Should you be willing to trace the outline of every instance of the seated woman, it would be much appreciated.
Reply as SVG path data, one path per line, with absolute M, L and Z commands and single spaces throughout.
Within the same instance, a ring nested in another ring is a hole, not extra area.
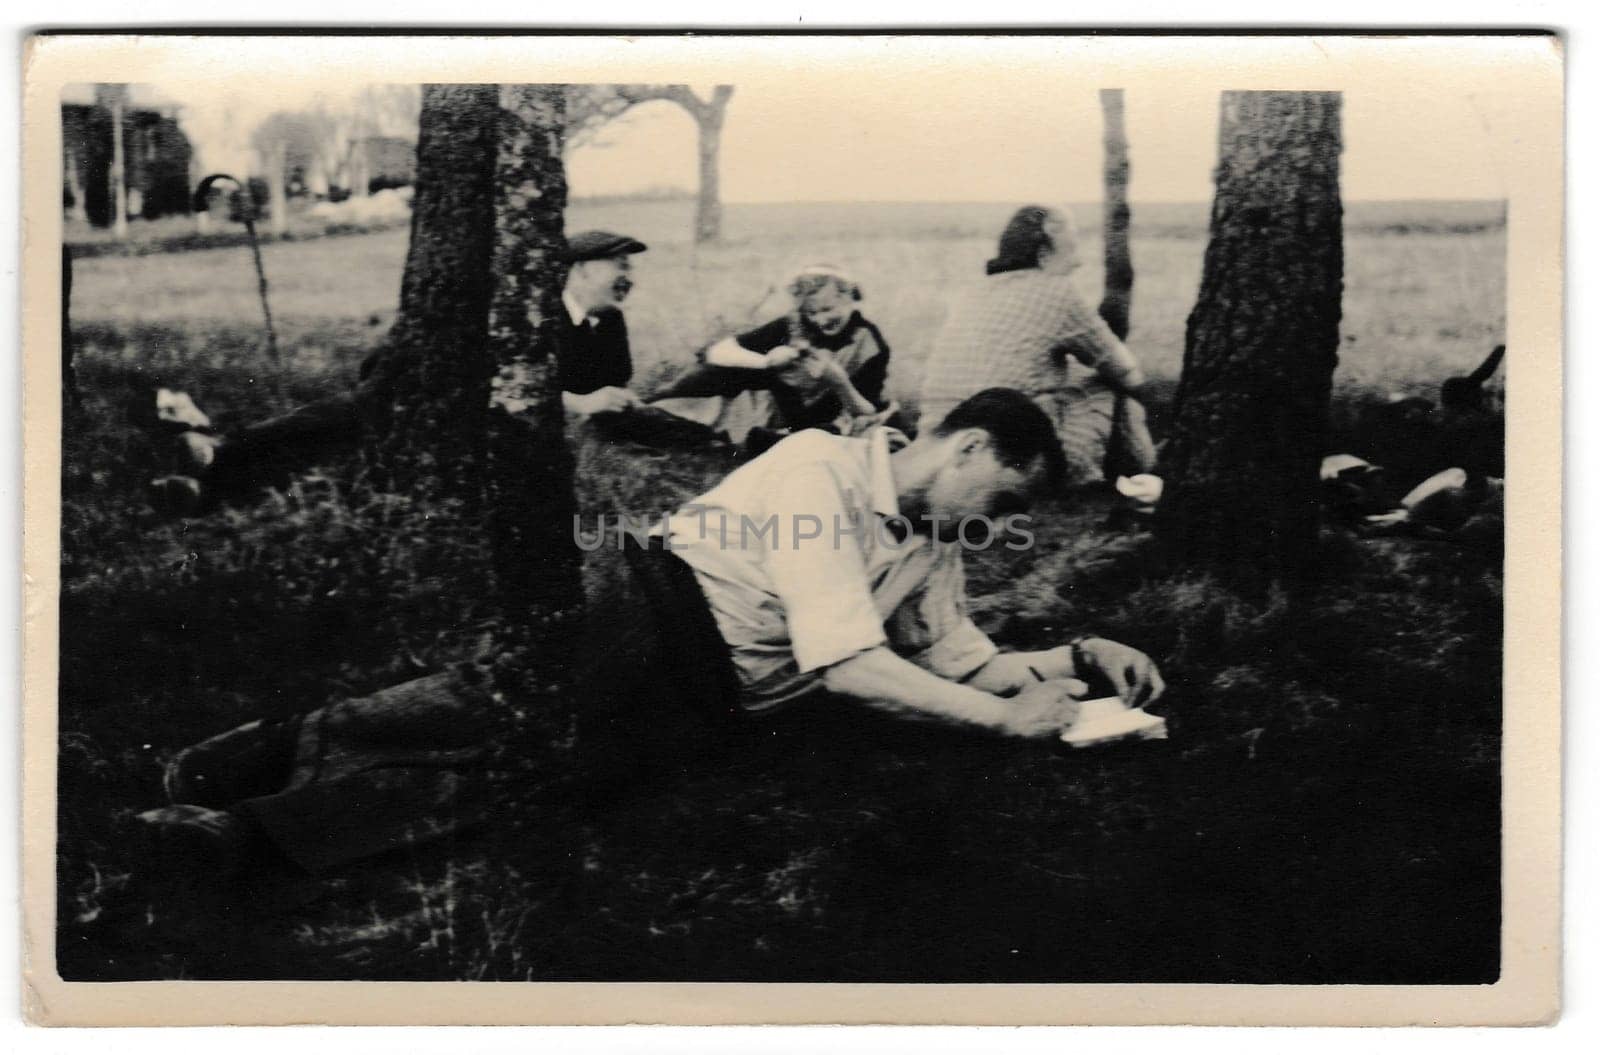
M 882 395 L 891 351 L 879 330 L 855 308 L 862 296 L 859 284 L 832 265 L 813 265 L 796 272 L 786 287 L 795 305 L 790 313 L 747 332 L 715 342 L 701 353 L 700 364 L 656 395 L 648 404 L 700 423 L 725 434 L 736 443 L 744 443 L 751 430 L 823 428 L 848 435 L 858 430 L 859 422 L 881 423 L 894 410 Z
M 962 400 L 981 390 L 998 386 L 1018 389 L 1029 395 L 1054 421 L 1069 463 L 1069 483 L 1080 484 L 1103 480 L 1109 448 L 1117 451 L 1115 475 L 1150 473 L 1157 458 L 1139 398 L 1146 379 L 1137 361 L 1079 292 L 1071 275 L 1079 266 L 1074 228 L 1067 213 L 1029 205 L 1015 213 L 999 239 L 997 256 L 987 263 L 987 277 L 954 303 L 927 361 L 920 405 L 921 420 L 937 422 Z

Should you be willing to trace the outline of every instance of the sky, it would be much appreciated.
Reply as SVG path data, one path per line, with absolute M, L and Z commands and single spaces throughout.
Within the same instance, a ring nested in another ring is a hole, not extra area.
M 757 202 L 791 200 L 942 201 L 1098 201 L 1102 193 L 1101 115 L 1095 85 L 1077 93 L 1062 91 L 1049 98 L 972 93 L 951 96 L 938 108 L 922 108 L 902 92 L 842 98 L 823 92 L 799 98 L 758 91 L 734 92 L 723 135 L 722 190 L 726 202 Z M 1421 86 L 1407 95 L 1345 90 L 1342 189 L 1346 199 L 1501 199 L 1509 193 L 1497 165 L 1497 131 L 1474 99 Z M 1209 200 L 1217 152 L 1218 98 L 1215 92 L 1187 96 L 1165 92 L 1153 98 L 1132 85 L 1125 90 L 1131 169 L 1130 197 L 1137 202 Z M 638 107 L 602 137 L 607 146 L 578 148 L 569 159 L 569 176 L 575 194 L 615 194 L 659 186 L 696 186 L 695 126 L 687 114 L 669 102 Z M 794 130 L 790 135 L 772 136 L 775 126 Z
M 1096 84 L 1000 71 L 938 87 L 908 77 L 768 79 L 737 87 L 728 110 L 722 145 L 722 194 L 727 202 L 812 201 L 1095 201 L 1101 197 L 1101 118 Z M 1509 194 L 1499 162 L 1515 144 L 1515 115 L 1496 110 L 1495 101 L 1417 79 L 1407 83 L 1348 87 L 1344 93 L 1343 193 L 1346 199 L 1502 199 Z M 1216 152 L 1218 92 L 1136 81 L 1125 88 L 1134 201 L 1208 201 Z M 663 187 L 686 189 L 696 186 L 696 131 L 690 116 L 672 103 L 654 102 L 635 109 L 606 129 L 596 145 L 573 149 L 567 160 L 571 190 L 579 196 L 629 193 Z M 273 110 L 308 107 L 320 99 L 337 105 L 354 94 L 356 87 L 312 89 L 281 78 L 268 85 L 152 84 L 150 90 L 183 106 L 183 120 L 210 170 L 250 169 L 250 129 Z

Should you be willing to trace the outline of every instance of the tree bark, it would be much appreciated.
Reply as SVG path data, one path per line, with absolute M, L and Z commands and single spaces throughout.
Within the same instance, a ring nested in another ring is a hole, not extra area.
M 1318 469 L 1326 438 L 1332 373 L 1336 364 L 1342 288 L 1342 209 L 1339 192 L 1340 94 L 1324 92 L 1223 92 L 1216 191 L 1198 301 L 1188 320 L 1184 363 L 1162 475 L 1168 480 L 1158 528 L 1176 558 L 1217 571 L 1229 584 L 1254 595 L 1275 584 L 1293 590 L 1311 584 L 1317 567 Z
M 420 554 L 455 579 L 452 588 L 477 601 L 492 623 L 494 665 L 513 679 L 553 676 L 571 651 L 563 636 L 581 608 L 580 553 L 573 539 L 573 461 L 564 439 L 564 418 L 556 376 L 556 345 L 561 338 L 566 182 L 561 158 L 562 94 L 558 87 L 534 85 L 427 86 L 423 94 L 412 232 L 397 321 L 363 391 L 373 432 L 368 448 L 374 481 L 382 489 L 408 495 L 427 513 Z
M 409 494 L 424 502 L 459 502 L 477 513 L 478 475 L 472 469 L 483 462 L 488 383 L 493 372 L 486 347 L 494 252 L 494 187 L 499 111 L 498 88 L 493 85 L 429 85 L 424 89 L 411 234 L 397 318 L 363 393 L 372 430 L 367 450 L 375 485 L 382 490 Z
M 360 797 L 363 829 L 329 851 L 324 836 L 307 866 L 323 866 L 382 846 L 402 845 L 452 832 L 496 806 L 494 836 L 509 839 L 533 814 L 515 796 L 533 796 L 559 778 L 575 698 L 568 663 L 581 600 L 578 547 L 572 537 L 573 485 L 555 366 L 561 319 L 566 188 L 560 156 L 561 90 L 558 86 L 429 85 L 423 93 L 411 235 L 397 320 L 361 388 L 372 482 L 383 495 L 368 504 L 396 546 L 364 574 L 388 574 L 395 567 L 421 587 L 412 603 L 439 592 L 440 632 L 457 632 L 442 658 L 449 668 L 320 713 L 356 714 L 362 726 L 352 746 L 326 740 L 364 766 L 388 743 L 401 743 L 416 760 L 384 769 L 379 780 L 354 771 L 347 781 L 329 769 L 301 795 L 284 797 L 275 822 L 282 834 L 310 824 L 320 833 L 344 796 Z M 449 737 L 489 752 L 454 759 Z
M 548 654 L 532 659 L 536 667 L 571 653 L 555 646 L 581 605 L 580 555 L 572 535 L 575 510 L 572 457 L 564 439 L 564 415 L 557 378 L 557 345 L 562 340 L 566 183 L 561 155 L 565 113 L 563 89 L 548 85 L 507 85 L 500 88 L 501 123 L 494 197 L 495 239 L 493 271 L 496 283 L 489 308 L 488 351 L 495 372 L 488 393 L 488 454 L 486 487 L 497 597 L 500 609 Z

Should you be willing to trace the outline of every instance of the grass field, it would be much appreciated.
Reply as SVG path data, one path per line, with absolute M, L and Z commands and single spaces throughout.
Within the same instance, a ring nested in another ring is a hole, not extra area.
M 640 376 L 689 359 L 697 348 L 718 335 L 767 318 L 784 307 L 773 291 L 789 267 L 821 259 L 851 268 L 865 286 L 867 311 L 889 338 L 896 356 L 890 384 L 902 399 L 916 395 L 921 361 L 941 322 L 948 292 L 978 277 L 1010 208 L 1002 205 L 729 205 L 724 243 L 698 249 L 688 241 L 689 207 L 675 202 L 572 208 L 568 230 L 600 227 L 634 233 L 654 248 L 638 261 L 638 285 L 627 308 Z M 1338 381 L 1344 387 L 1429 392 L 1441 377 L 1470 368 L 1502 337 L 1504 326 L 1504 229 L 1494 204 L 1355 203 L 1349 207 L 1344 337 Z M 276 314 L 295 356 L 288 365 L 300 372 L 338 366 L 324 357 L 350 340 L 348 325 L 374 319 L 385 327 L 394 313 L 408 231 L 396 229 L 375 234 L 269 245 L 264 249 Z M 249 334 L 260 314 L 247 252 L 228 248 L 151 256 L 133 264 L 117 257 L 86 260 L 77 265 L 75 322 L 132 333 L 143 327 L 176 327 L 192 339 L 221 327 Z M 1175 378 L 1181 365 L 1184 324 L 1198 287 L 1206 216 L 1202 206 L 1156 205 L 1136 210 L 1132 246 L 1136 277 L 1131 343 L 1154 376 Z M 1099 298 L 1097 210 L 1080 208 L 1085 261 L 1079 280 L 1091 299 Z
M 453 628 L 434 604 L 440 586 L 408 575 L 402 546 L 363 515 L 350 462 L 334 460 L 259 504 L 174 523 L 155 518 L 142 495 L 161 452 L 126 419 L 125 404 L 157 382 L 187 389 L 227 429 L 344 385 L 393 317 L 408 233 L 391 231 L 276 243 L 264 248 L 284 360 L 266 361 L 248 252 L 230 248 L 78 261 L 72 309 L 85 409 L 64 438 L 59 960 L 67 977 L 626 978 L 848 980 L 1488 981 L 1498 966 L 1499 562 L 1494 556 L 1413 542 L 1326 537 L 1329 585 L 1315 607 L 1252 606 L 1194 575 L 1151 572 L 1138 537 L 1107 532 L 1097 505 L 1042 509 L 1040 544 L 1024 554 L 986 554 L 970 568 L 977 618 L 1004 643 L 1033 647 L 1088 627 L 1150 650 L 1168 675 L 1171 742 L 1074 755 L 842 713 L 817 714 L 768 744 L 594 822 L 518 818 L 520 852 L 491 836 L 464 838 L 366 865 L 324 882 L 261 889 L 220 917 L 147 918 L 111 823 L 117 813 L 158 804 L 160 763 L 179 747 L 243 721 L 370 690 L 449 662 Z M 649 241 L 627 310 L 642 388 L 680 368 L 706 340 L 782 309 L 770 292 L 789 266 L 823 258 L 853 269 L 894 352 L 890 389 L 910 404 L 949 290 L 978 278 L 1006 205 L 730 205 L 723 244 L 694 248 L 684 203 L 575 205 L 567 228 L 608 227 Z M 1343 339 L 1335 420 L 1395 393 L 1432 396 L 1442 378 L 1471 369 L 1504 334 L 1504 230 L 1498 204 L 1355 203 L 1348 207 Z M 1204 247 L 1204 206 L 1135 207 L 1133 347 L 1159 381 L 1175 382 Z M 715 460 L 585 449 L 579 486 L 586 509 L 656 512 L 726 468 Z M 1083 209 L 1085 293 L 1098 298 L 1097 217 Z M 349 567 L 389 569 L 352 590 Z

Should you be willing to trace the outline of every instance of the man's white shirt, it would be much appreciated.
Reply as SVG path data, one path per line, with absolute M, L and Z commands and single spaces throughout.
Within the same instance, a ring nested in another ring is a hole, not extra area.
M 862 438 L 844 438 L 813 429 L 797 433 L 725 478 L 716 488 L 675 512 L 656 532 L 667 536 L 674 552 L 692 568 L 732 655 L 748 711 L 764 711 L 816 689 L 826 668 L 872 648 L 887 645 L 900 655 L 950 680 L 961 680 L 988 662 L 999 650 L 968 616 L 961 548 L 914 533 L 900 541 L 891 527 L 900 516 L 890 461 L 890 429 L 877 429 Z

